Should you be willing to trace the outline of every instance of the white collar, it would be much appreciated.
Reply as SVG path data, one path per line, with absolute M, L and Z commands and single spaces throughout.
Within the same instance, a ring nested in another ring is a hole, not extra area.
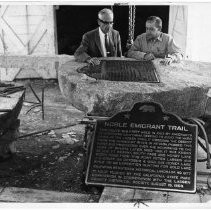
M 105 32 L 104 34 L 99 26 L 99 32 L 100 36 L 105 36 Z M 108 32 L 107 35 L 109 34 Z

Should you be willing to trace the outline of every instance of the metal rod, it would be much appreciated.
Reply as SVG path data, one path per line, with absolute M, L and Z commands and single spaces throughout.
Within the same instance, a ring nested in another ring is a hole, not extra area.
M 201 130 L 204 136 L 205 141 L 207 150 L 207 169 L 210 169 L 211 168 L 210 157 L 210 153 L 208 139 L 206 132 L 202 124 L 195 118 L 190 118 L 190 120 L 198 125 L 198 126 Z
M 42 89 L 42 105 L 41 103 L 42 111 L 42 120 L 44 120 L 44 86 Z
M 39 106 L 42 106 L 40 104 L 36 104 L 32 106 L 26 113 L 27 114 L 33 109 Z
M 38 96 L 33 89 L 30 83 L 29 82 L 29 86 L 32 91 L 34 95 L 41 104 L 41 101 Z
M 27 134 L 17 137 L 17 139 L 25 138 L 26 137 L 31 136 L 42 133 L 46 133 L 52 130 L 57 130 L 70 127 L 80 124 L 81 124 L 81 121 L 78 121 L 78 122 L 70 124 L 69 124 L 62 126 L 49 128 L 41 131 L 38 131 Z

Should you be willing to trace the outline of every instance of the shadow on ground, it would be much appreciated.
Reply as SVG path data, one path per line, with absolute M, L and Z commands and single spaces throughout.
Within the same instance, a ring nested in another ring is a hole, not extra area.
M 86 186 L 84 182 L 83 167 L 85 155 L 85 151 L 83 147 L 84 143 L 84 125 L 79 124 L 79 121 L 84 117 L 84 113 L 67 104 L 60 92 L 57 82 L 52 80 L 50 81 L 46 81 L 45 88 L 45 99 L 44 103 L 45 107 L 45 118 L 43 121 L 42 118 L 41 107 L 37 107 L 27 114 L 31 104 L 25 103 L 24 104 L 19 117 L 21 124 L 19 130 L 21 138 L 20 138 L 14 143 L 17 151 L 12 158 L 0 164 L 0 187 L 14 187 L 29 188 L 43 190 L 50 190 L 64 192 L 85 193 L 91 195 L 89 202 L 98 202 L 103 189 L 102 187 L 96 187 Z M 30 81 L 39 98 L 41 94 L 40 84 L 40 80 Z M 30 89 L 26 89 L 26 101 L 37 101 Z M 26 135 L 40 131 L 44 131 L 35 135 Z M 26 81 L 18 81 L 22 83 Z

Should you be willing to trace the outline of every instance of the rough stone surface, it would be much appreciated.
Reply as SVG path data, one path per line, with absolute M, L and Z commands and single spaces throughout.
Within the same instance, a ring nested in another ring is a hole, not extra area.
M 164 66 L 160 64 L 159 59 L 152 62 L 157 66 L 157 70 L 161 83 L 122 82 L 101 80 L 97 80 L 82 73 L 78 73 L 77 69 L 87 65 L 84 63 L 80 63 L 73 61 L 68 62 L 62 65 L 58 73 L 59 84 L 62 93 L 74 107 L 91 115 L 102 116 L 111 116 L 120 111 L 131 109 L 134 103 L 142 101 L 152 101 L 157 102 L 163 105 L 165 110 L 178 115 L 181 117 L 198 117 L 204 115 L 207 99 L 207 94 L 211 86 L 211 63 L 187 61 L 183 61 L 179 64 L 173 64 L 170 66 Z

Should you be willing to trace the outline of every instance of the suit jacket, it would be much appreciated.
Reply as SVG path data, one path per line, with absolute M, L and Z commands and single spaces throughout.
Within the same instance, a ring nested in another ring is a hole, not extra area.
M 80 45 L 76 51 L 75 51 L 74 55 L 76 59 L 76 61 L 83 62 L 92 57 L 103 57 L 103 52 L 102 52 L 100 39 L 99 32 L 99 28 L 98 28 L 84 34 Z M 114 57 L 121 57 L 122 55 L 121 45 L 121 41 L 120 37 L 119 32 L 113 29 L 112 29 L 110 33 L 109 34 L 109 40 L 111 44 L 111 56 Z

